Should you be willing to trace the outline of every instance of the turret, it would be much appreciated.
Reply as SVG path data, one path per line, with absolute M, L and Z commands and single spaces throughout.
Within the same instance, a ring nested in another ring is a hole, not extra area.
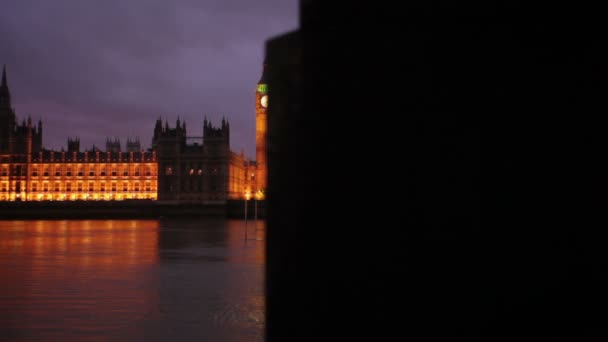
M 38 152 L 42 150 L 42 122 L 40 118 L 38 121 L 37 127 L 34 127 L 32 137 L 32 152 Z
M 228 122 L 224 119 L 222 119 L 221 126 L 216 128 L 208 121 L 204 120 L 203 135 L 203 143 L 206 144 L 212 142 L 216 142 L 229 143 L 229 126 Z
M 116 152 L 121 152 L 121 144 L 119 139 L 117 138 L 112 139 L 108 138 L 106 140 L 106 152 L 113 152 L 118 153 Z
M 69 138 L 68 136 L 68 141 L 67 143 L 68 147 L 67 151 L 70 152 L 79 152 L 79 148 L 80 140 L 78 137 L 74 138 Z
M 156 149 L 161 136 L 162 136 L 163 131 L 162 124 L 162 118 L 158 118 L 156 122 L 152 139 L 152 149 Z
M 160 118 L 158 119 L 157 119 L 155 124 L 154 133 L 156 135 L 161 133 L 162 131 L 162 119 Z
M 269 67 L 267 62 L 266 59 L 263 63 L 262 74 L 259 81 L 258 80 L 258 84 L 268 84 L 268 80 L 269 76 L 268 77 L 269 71 L 268 73 Z
M 6 65 L 4 65 L 3 68 L 2 73 L 2 77 L 0 85 L 0 107 L 11 108 L 11 98 L 10 91 L 8 85 L 6 69 Z
M 175 133 L 178 136 L 185 137 L 186 135 L 185 124 L 185 120 L 182 125 L 179 115 L 176 122 Z
M 17 141 L 16 133 L 15 132 L 17 123 L 15 114 L 11 107 L 11 98 L 7 80 L 6 67 L 4 65 L 2 72 L 2 76 L 0 84 L 0 154 L 7 153 L 11 153 L 15 152 Z
M 132 139 L 127 138 L 126 149 L 127 152 L 137 152 L 141 151 L 141 149 L 140 142 L 138 137 L 136 137 L 135 140 L 130 140 Z

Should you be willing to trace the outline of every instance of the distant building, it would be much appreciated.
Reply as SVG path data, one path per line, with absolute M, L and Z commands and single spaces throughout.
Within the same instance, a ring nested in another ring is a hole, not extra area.
M 187 136 L 186 123 L 178 119 L 174 128 L 158 119 L 154 129 L 151 148 L 146 151 L 142 151 L 139 139 L 127 139 L 125 152 L 118 138 L 107 139 L 105 152 L 93 146 L 90 150 L 80 151 L 80 138 L 68 138 L 66 151 L 50 151 L 42 148 L 42 121 L 35 127 L 29 118 L 20 125 L 16 125 L 16 116 L 12 104 L 4 66 L 0 91 L 0 201 L 113 200 L 145 199 L 179 203 L 195 203 L 224 202 L 230 199 L 241 199 L 247 196 L 261 195 L 265 188 L 265 177 L 258 177 L 258 163 L 246 159 L 243 152 L 238 154 L 230 150 L 230 124 L 223 118 L 220 126 L 216 127 L 204 119 L 201 136 Z M 266 123 L 265 110 L 267 101 L 265 84 L 259 83 L 256 90 L 256 143 L 260 144 L 255 151 L 265 170 L 265 139 Z M 257 184 L 261 178 L 264 182 Z
M 119 152 L 81 151 L 61 152 L 45 150 L 27 157 L 30 161 L 25 163 L 19 155 L 1 156 L 2 160 L 0 167 L 0 200 L 7 201 L 21 200 L 26 201 L 55 200 L 100 200 L 157 199 L 157 164 L 154 152 Z
M 246 192 L 252 193 L 255 188 L 255 163 L 246 160 L 243 154 L 237 154 L 231 151 L 229 146 L 230 132 L 229 123 L 223 119 L 220 127 L 215 127 L 205 119 L 203 123 L 203 137 L 188 137 L 186 133 L 186 125 L 178 119 L 174 128 L 170 127 L 166 121 L 164 125 L 160 119 L 156 122 L 152 144 L 153 150 L 157 151 L 159 171 L 158 184 L 158 200 L 173 201 L 183 203 L 193 203 L 225 200 L 242 198 Z M 188 142 L 195 139 L 193 143 Z
M 31 118 L 29 118 L 18 125 L 15 113 L 11 105 L 11 98 L 6 75 L 6 68 L 3 66 L 2 77 L 0 87 L 0 154 L 24 154 L 40 151 L 42 139 L 42 124 L 40 120 L 37 126 L 32 124 Z

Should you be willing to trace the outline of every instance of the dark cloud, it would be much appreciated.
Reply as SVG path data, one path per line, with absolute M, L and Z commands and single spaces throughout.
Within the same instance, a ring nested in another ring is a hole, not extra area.
M 123 142 L 128 137 L 139 136 L 147 148 L 155 119 L 161 116 L 174 123 L 178 116 L 187 122 L 189 133 L 200 136 L 204 115 L 218 124 L 223 115 L 231 122 L 231 144 L 234 151 L 244 149 L 248 156 L 253 157 L 255 140 L 254 99 L 255 84 L 260 77 L 264 43 L 266 39 L 296 28 L 298 24 L 297 0 L 189 0 L 177 1 L 155 0 L 52 0 L 10 0 L 3 2 L 0 14 L 0 63 L 6 63 L 15 108 L 20 120 L 29 114 L 35 119 L 42 118 L 45 129 L 44 146 L 51 148 L 62 148 L 68 136 L 80 136 L 83 146 L 104 145 L 106 136 L 119 136 Z

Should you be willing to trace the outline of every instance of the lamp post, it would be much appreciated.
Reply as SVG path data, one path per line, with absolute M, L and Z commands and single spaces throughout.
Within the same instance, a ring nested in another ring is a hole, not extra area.
M 257 191 L 254 197 L 254 231 L 257 231 L 257 205 L 258 193 Z
M 254 210 L 254 225 L 255 229 L 253 230 L 257 231 L 257 201 L 263 199 L 263 192 L 260 190 L 258 190 L 255 195 Z
M 245 194 L 245 198 L 244 202 L 245 204 L 244 208 L 245 224 L 245 243 L 247 240 L 247 224 L 248 220 L 247 213 L 247 202 L 249 199 L 251 195 L 249 191 L 248 190 Z

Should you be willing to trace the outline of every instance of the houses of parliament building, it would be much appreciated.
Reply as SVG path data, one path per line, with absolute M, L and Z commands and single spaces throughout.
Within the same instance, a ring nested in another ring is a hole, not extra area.
M 139 140 L 127 140 L 124 151 L 118 139 L 107 139 L 105 151 L 97 148 L 82 151 L 79 138 L 67 138 L 67 149 L 56 151 L 45 149 L 42 143 L 43 126 L 41 120 L 34 124 L 30 118 L 19 123 L 12 106 L 6 71 L 3 66 L 0 88 L 0 201 L 47 201 L 156 200 L 171 203 L 221 203 L 231 199 L 240 199 L 254 195 L 262 195 L 266 185 L 265 172 L 267 87 L 263 73 L 256 90 L 256 161 L 246 159 L 242 153 L 238 154 L 230 150 L 230 123 L 225 119 L 217 126 L 204 119 L 202 137 L 187 136 L 186 123 L 179 120 L 172 127 L 167 121 L 157 120 L 154 129 L 151 147 L 143 151 Z

